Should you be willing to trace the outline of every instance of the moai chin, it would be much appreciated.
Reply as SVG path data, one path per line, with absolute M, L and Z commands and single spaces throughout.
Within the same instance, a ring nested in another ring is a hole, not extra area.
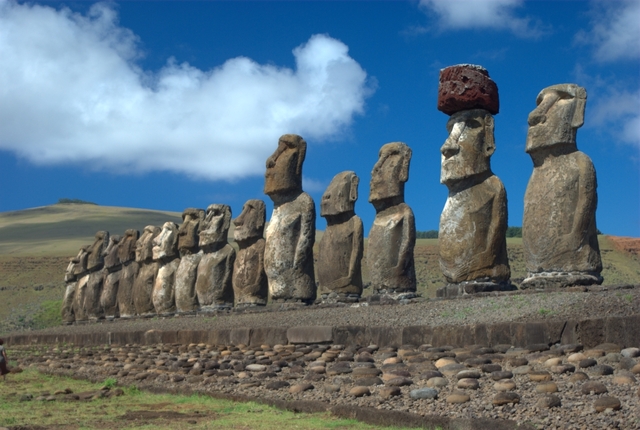
M 269 225 L 266 230 L 264 265 L 272 300 L 308 304 L 316 299 L 316 290 L 313 260 L 313 247 L 315 240 L 315 205 L 312 198 L 302 190 L 302 167 L 305 157 L 307 144 L 301 136 L 291 134 L 287 134 L 280 137 L 276 151 L 267 159 L 264 192 L 273 200 L 274 208 Z
M 507 198 L 505 189 L 499 178 L 491 172 L 490 159 L 495 150 L 493 114 L 498 113 L 498 89 L 482 66 L 458 65 L 441 70 L 439 92 L 438 109 L 451 116 L 447 124 L 449 135 L 441 149 L 441 183 L 447 186 L 449 194 L 440 219 L 439 234 L 440 268 L 448 284 L 437 290 L 438 297 L 448 297 L 487 291 L 502 291 L 516 289 L 510 283 L 510 269 L 507 256 L 506 240 L 507 218 Z M 467 85 L 469 91 L 457 91 Z
M 552 85 L 542 90 L 536 100 L 537 107 L 530 113 L 528 120 L 529 126 L 525 151 L 531 156 L 534 168 L 526 190 L 523 223 L 523 245 L 528 276 L 522 283 L 521 288 L 565 287 L 572 285 L 602 284 L 602 266 L 597 234 L 595 215 L 597 203 L 597 186 L 595 169 L 591 160 L 587 155 L 577 150 L 576 141 L 577 129 L 583 125 L 587 94 L 585 89 L 575 84 Z
M 109 232 L 105 231 L 98 231 L 95 236 L 94 243 L 88 251 L 87 265 L 87 269 L 90 273 L 86 289 L 84 300 L 84 308 L 90 321 L 95 321 L 104 318 L 104 311 L 100 303 L 104 282 L 104 275 L 102 271 L 104 264 L 104 253 L 109 243 Z
M 89 252 L 91 245 L 87 245 L 80 248 L 79 252 L 76 258 L 77 262 L 75 262 L 72 273 L 75 276 L 76 282 L 73 301 L 73 313 L 75 316 L 75 321 L 84 321 L 88 320 L 88 314 L 85 309 L 85 301 L 90 274 L 87 270 L 87 263 Z
M 199 244 L 203 254 L 197 268 L 196 292 L 200 311 L 208 312 L 220 309 L 227 309 L 233 307 L 234 301 L 234 294 L 232 282 L 233 269 L 235 258 L 235 250 L 228 242 L 227 238 L 231 220 L 231 209 L 228 205 L 218 204 L 212 204 L 207 209 L 202 229 L 199 236 Z
M 156 313 L 165 316 L 174 314 L 176 310 L 174 291 L 174 287 L 177 270 L 180 263 L 178 248 L 179 229 L 176 223 L 170 222 L 166 222 L 163 226 L 160 234 L 153 239 L 153 260 L 158 263 L 158 270 L 153 289 L 152 299 Z
M 134 283 L 140 266 L 136 260 L 136 247 L 140 234 L 138 230 L 132 229 L 128 229 L 121 240 L 118 251 L 118 258 L 122 267 L 120 273 L 119 283 L 117 295 L 117 304 L 120 318 L 130 318 L 136 315 L 134 299 Z
M 179 229 L 178 247 L 181 258 L 176 274 L 174 288 L 175 294 L 176 310 L 180 313 L 189 313 L 197 310 L 197 295 L 196 290 L 197 268 L 202 256 L 199 245 L 199 232 L 202 227 L 205 215 L 205 209 L 188 208 L 183 211 L 182 217 L 183 221 Z
M 257 199 L 252 199 L 245 203 L 241 214 L 233 222 L 235 227 L 234 232 L 234 238 L 239 247 L 234 264 L 232 283 L 237 307 L 258 306 L 263 306 L 267 304 L 268 294 L 268 283 L 264 267 L 265 238 L 263 238 L 266 215 L 266 207 L 264 201 Z
M 379 157 L 371 173 L 369 201 L 374 206 L 376 213 L 373 225 L 369 233 L 367 253 L 367 262 L 372 287 L 375 293 L 382 294 L 395 299 L 408 299 L 416 296 L 416 281 L 414 261 L 414 250 L 416 237 L 414 213 L 404 201 L 404 186 L 409 177 L 409 168 L 412 152 L 404 142 L 392 142 L 382 146 L 379 152 Z
M 159 266 L 159 262 L 153 260 L 153 239 L 160 234 L 161 230 L 158 226 L 148 225 L 144 229 L 142 234 L 136 243 L 135 256 L 139 265 L 139 269 L 134 282 L 133 291 L 133 295 L 134 303 L 137 315 L 145 317 L 155 315 L 155 309 L 152 298 L 153 294 L 153 290 Z
M 334 177 L 324 193 L 320 204 L 320 215 L 326 219 L 327 227 L 319 243 L 318 254 L 316 264 L 318 286 L 323 302 L 356 302 L 362 294 L 362 286 L 361 263 L 364 245 L 362 220 L 355 213 L 355 203 L 358 197 L 358 189 L 359 179 L 354 171 L 346 171 L 338 174 Z
M 106 319 L 112 320 L 118 316 L 118 306 L 117 297 L 119 286 L 122 265 L 119 258 L 119 248 L 121 240 L 121 236 L 117 235 L 111 235 L 107 246 L 103 253 L 104 263 L 104 280 L 102 292 L 100 300 L 100 305 L 103 310 Z

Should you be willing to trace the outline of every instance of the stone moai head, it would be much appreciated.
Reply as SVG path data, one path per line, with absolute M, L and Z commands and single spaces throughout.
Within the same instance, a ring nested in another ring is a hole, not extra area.
M 91 245 L 86 245 L 81 247 L 77 256 L 74 260 L 77 260 L 74 267 L 74 275 L 79 276 L 83 274 L 83 273 L 87 271 L 87 263 L 89 252 Z
M 102 267 L 104 263 L 104 251 L 108 245 L 109 239 L 109 232 L 105 231 L 98 231 L 95 236 L 95 240 L 89 251 L 89 254 L 87 262 L 87 270 L 91 270 Z
M 134 229 L 126 230 L 122 239 L 121 240 L 118 252 L 119 261 L 123 264 L 135 260 L 136 256 L 136 245 L 140 235 L 139 231 Z
M 136 243 L 136 261 L 139 262 L 151 261 L 153 258 L 153 239 L 162 231 L 159 227 L 151 225 L 147 225 L 144 229 L 142 234 Z
M 540 149 L 553 147 L 557 145 L 567 145 L 575 148 L 577 129 L 583 125 L 587 94 L 584 88 L 574 84 L 560 84 L 545 88 L 539 94 L 536 100 L 537 107 L 531 112 L 528 118 L 529 127 L 528 131 L 525 151 L 530 154 Z
M 441 183 L 447 185 L 485 172 L 490 171 L 490 157 L 495 151 L 494 126 L 494 118 L 489 112 L 483 109 L 474 109 L 457 112 L 453 114 L 447 123 L 447 128 L 449 136 L 441 148 Z
M 121 236 L 117 235 L 113 235 L 109 237 L 109 242 L 103 253 L 104 260 L 104 264 L 105 268 L 111 268 L 116 266 L 120 264 L 119 253 L 119 248 L 121 240 Z
M 276 151 L 267 159 L 266 166 L 264 193 L 270 196 L 281 194 L 298 193 L 302 191 L 302 166 L 305 158 L 307 145 L 305 140 L 300 136 L 293 134 L 286 134 L 280 137 Z
M 222 204 L 212 204 L 207 207 L 205 219 L 202 224 L 203 227 L 199 235 L 199 245 L 202 247 L 208 246 L 216 244 L 227 243 L 227 238 L 231 220 L 231 210 L 230 206 Z
M 76 257 L 70 259 L 67 268 L 65 272 L 65 281 L 70 282 L 76 280 L 76 275 L 82 272 L 77 270 L 80 265 L 84 254 L 84 263 L 86 268 L 86 259 L 87 253 L 86 249 L 89 247 L 81 247 Z
M 408 181 L 409 175 L 409 167 L 412 154 L 412 150 L 403 142 L 394 142 L 383 145 L 379 152 L 379 158 L 374 167 L 371 174 L 369 202 L 374 202 L 394 197 L 400 197 L 404 198 L 404 184 Z
M 178 234 L 179 229 L 177 224 L 173 222 L 165 222 L 161 231 L 152 241 L 153 245 L 152 251 L 154 260 L 166 259 L 170 259 L 178 255 Z
M 333 216 L 338 215 L 343 213 L 354 212 L 355 207 L 355 203 L 358 197 L 358 193 L 359 177 L 352 171 L 345 171 L 338 174 L 334 177 L 322 196 L 321 203 L 321 211 L 320 213 L 322 217 Z
M 201 223 L 204 219 L 205 215 L 204 209 L 188 208 L 183 211 L 182 217 L 183 222 L 180 226 L 178 232 L 178 247 L 181 254 L 196 253 L 199 247 L 199 238 L 198 233 Z
M 233 222 L 235 227 L 234 232 L 234 239 L 239 242 L 254 238 L 262 238 L 263 236 L 266 217 L 266 207 L 264 201 L 257 199 L 253 199 L 248 201 L 244 204 L 242 212 Z

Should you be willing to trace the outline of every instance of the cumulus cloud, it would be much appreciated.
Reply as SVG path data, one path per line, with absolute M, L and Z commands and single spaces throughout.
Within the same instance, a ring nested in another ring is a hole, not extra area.
M 595 50 L 594 54 L 597 61 L 607 62 L 625 59 L 635 59 L 640 58 L 640 2 L 636 0 L 595 2 L 591 11 L 592 19 L 592 28 L 588 31 L 581 31 L 576 36 L 576 42 L 594 45 Z
M 95 4 L 86 15 L 39 5 L 19 4 L 11 0 L 0 0 L 0 147 L 38 164 L 80 163 L 91 168 L 120 172 L 172 171 L 206 179 L 234 179 L 264 172 L 265 159 L 273 152 L 281 133 L 298 133 L 310 142 L 339 137 L 351 123 L 355 115 L 364 113 L 365 99 L 374 91 L 365 71 L 349 54 L 345 44 L 326 35 L 315 35 L 292 51 L 296 62 L 295 69 L 259 64 L 246 57 L 234 58 L 211 70 L 201 70 L 171 58 L 158 72 L 145 71 L 136 64 L 141 55 L 138 37 L 131 31 L 118 25 L 118 15 L 109 4 Z
M 519 36 L 526 37 L 537 37 L 543 33 L 529 18 L 524 18 L 516 16 L 516 9 L 523 4 L 523 0 L 420 0 L 420 7 L 424 10 L 434 13 L 439 18 L 439 24 L 442 29 L 451 29 L 455 30 L 488 28 L 500 30 L 508 30 Z
M 593 127 L 606 127 L 620 142 L 634 145 L 640 150 L 640 113 L 638 109 L 640 105 L 640 90 L 635 92 L 611 90 L 598 99 L 596 99 L 592 112 Z

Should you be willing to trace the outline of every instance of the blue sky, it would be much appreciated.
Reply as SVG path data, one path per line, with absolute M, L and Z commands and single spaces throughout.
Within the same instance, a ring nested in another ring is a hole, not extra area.
M 179 211 L 226 202 L 237 217 L 246 199 L 263 198 L 271 211 L 271 201 L 262 194 L 264 165 L 282 133 L 298 133 L 309 144 L 303 171 L 305 189 L 317 202 L 334 174 L 353 169 L 361 179 L 356 210 L 369 230 L 375 213 L 368 201 L 370 173 L 383 143 L 405 141 L 414 150 L 405 200 L 415 211 L 417 230 L 436 229 L 448 190 L 439 183 L 440 147 L 447 136 L 447 116 L 436 109 L 439 69 L 464 62 L 485 66 L 500 90 L 500 112 L 495 118 L 497 148 L 491 166 L 508 190 L 509 225 L 521 225 L 524 193 L 533 165 L 524 150 L 528 116 L 541 89 L 558 83 L 577 83 L 588 90 L 585 124 L 578 132 L 578 148 L 593 158 L 598 177 L 598 228 L 608 234 L 640 237 L 640 1 L 600 1 L 439 0 L 371 2 L 269 2 L 30 2 L 0 1 L 0 212 L 51 204 L 63 197 L 89 200 L 104 205 Z M 326 227 L 320 217 L 317 228 Z

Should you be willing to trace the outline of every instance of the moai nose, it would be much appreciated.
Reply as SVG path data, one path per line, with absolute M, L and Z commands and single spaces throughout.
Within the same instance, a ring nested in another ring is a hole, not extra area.
M 442 156 L 443 154 L 445 158 L 449 158 L 453 156 L 459 152 L 460 148 L 458 144 L 453 140 L 455 139 L 448 138 L 445 142 L 443 146 L 442 145 L 441 150 Z

